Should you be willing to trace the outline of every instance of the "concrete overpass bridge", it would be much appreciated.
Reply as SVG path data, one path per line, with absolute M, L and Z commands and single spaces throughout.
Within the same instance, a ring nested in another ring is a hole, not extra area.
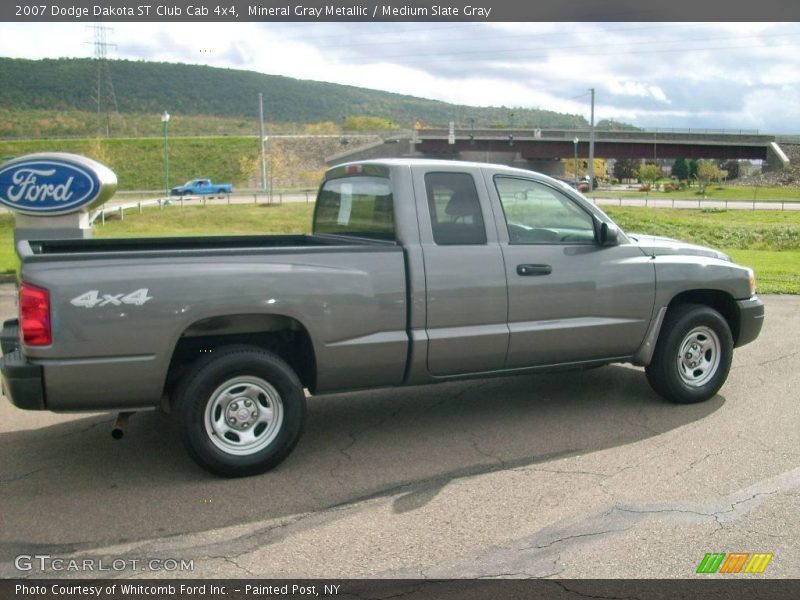
M 394 157 L 432 157 L 502 163 L 535 170 L 557 176 L 563 175 L 563 159 L 573 158 L 576 152 L 579 159 L 587 159 L 589 154 L 589 129 L 489 129 L 455 128 L 452 132 L 447 129 L 423 129 L 405 132 L 366 146 L 351 148 L 328 158 L 328 164 L 353 160 Z M 658 129 L 647 131 L 595 131 L 595 157 L 609 159 L 631 158 L 636 159 L 755 159 L 764 161 L 776 168 L 789 162 L 774 135 L 760 135 L 757 131 L 685 130 Z

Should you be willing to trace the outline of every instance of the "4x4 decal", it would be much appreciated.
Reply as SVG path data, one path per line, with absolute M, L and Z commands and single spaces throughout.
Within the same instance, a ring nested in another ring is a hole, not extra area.
M 152 298 L 148 293 L 148 288 L 141 288 L 127 294 L 122 293 L 116 294 L 102 294 L 97 290 L 90 290 L 72 299 L 70 303 L 75 306 L 88 308 L 108 306 L 119 306 L 123 304 L 130 305 L 140 306 L 144 304 Z

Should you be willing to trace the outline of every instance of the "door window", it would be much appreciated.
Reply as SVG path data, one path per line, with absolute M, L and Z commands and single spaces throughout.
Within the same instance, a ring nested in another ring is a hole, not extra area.
M 495 183 L 502 205 L 506 220 L 510 243 L 515 244 L 527 244 L 594 243 L 595 238 L 594 223 L 592 217 L 567 196 L 554 188 L 532 180 L 504 177 L 495 177 Z

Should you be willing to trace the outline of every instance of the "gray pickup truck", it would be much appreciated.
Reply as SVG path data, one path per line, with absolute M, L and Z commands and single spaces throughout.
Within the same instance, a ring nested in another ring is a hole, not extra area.
M 760 332 L 765 309 L 755 293 L 754 273 L 715 250 L 668 239 L 622 233 L 612 220 L 571 187 L 538 173 L 500 166 L 461 162 L 399 159 L 350 163 L 327 170 L 318 194 L 311 235 L 20 242 L 20 317 L 4 323 L 2 371 L 5 393 L 19 408 L 58 411 L 133 411 L 164 407 L 176 420 L 188 453 L 203 467 L 222 476 L 250 475 L 271 469 L 290 453 L 304 429 L 306 390 L 314 394 L 561 369 L 580 369 L 625 362 L 643 366 L 654 391 L 672 402 L 692 404 L 714 396 L 727 378 L 734 348 L 752 342 Z

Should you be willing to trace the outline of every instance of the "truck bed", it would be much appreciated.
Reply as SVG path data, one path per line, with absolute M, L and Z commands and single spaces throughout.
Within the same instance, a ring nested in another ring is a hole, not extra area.
M 315 385 L 317 390 L 336 390 L 401 384 L 408 350 L 406 277 L 403 248 L 396 243 L 326 234 L 309 235 L 222 236 L 130 239 L 48 240 L 20 242 L 21 280 L 49 291 L 53 341 L 49 346 L 25 348 L 28 361 L 47 363 L 47 387 L 60 393 L 48 395 L 49 410 L 92 410 L 103 404 L 117 409 L 158 405 L 175 348 L 186 335 L 242 335 L 242 331 L 265 332 L 279 330 L 306 335 L 317 363 Z M 107 395 L 109 376 L 115 380 L 113 401 Z M 125 302 L 132 293 L 144 302 Z M 96 298 L 90 302 L 80 302 L 80 298 Z

